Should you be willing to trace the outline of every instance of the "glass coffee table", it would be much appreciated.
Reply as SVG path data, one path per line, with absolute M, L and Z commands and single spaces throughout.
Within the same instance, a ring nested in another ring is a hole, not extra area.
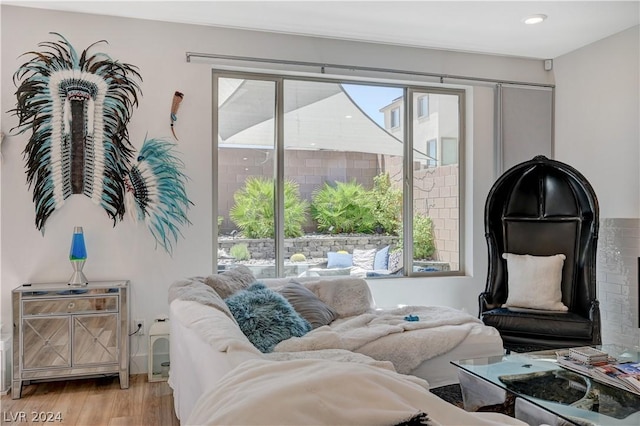
M 565 420 L 564 423 L 579 425 L 631 425 L 640 426 L 640 395 L 601 383 L 585 375 L 561 367 L 556 361 L 555 350 L 519 354 L 515 353 L 501 356 L 452 361 L 459 369 L 473 379 L 460 386 L 477 386 L 474 392 L 478 394 L 495 392 L 496 387 L 514 395 L 516 399 L 516 411 L 519 397 L 529 406 L 547 418 L 550 414 Z M 598 346 L 621 362 L 627 361 L 640 362 L 640 348 L 629 349 L 614 345 Z

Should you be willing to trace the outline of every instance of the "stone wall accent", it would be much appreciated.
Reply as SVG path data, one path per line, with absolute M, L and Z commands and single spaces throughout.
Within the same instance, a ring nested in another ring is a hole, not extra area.
M 397 245 L 399 238 L 394 236 L 378 235 L 362 235 L 360 236 L 308 236 L 291 239 L 285 239 L 284 247 L 285 249 L 284 258 L 288 260 L 292 254 L 299 253 L 303 253 L 308 260 L 315 259 L 326 259 L 328 251 L 334 252 L 342 250 L 352 253 L 355 248 L 360 249 L 380 249 L 388 245 L 394 247 Z M 228 255 L 232 246 L 243 243 L 247 245 L 252 259 L 258 260 L 267 259 L 275 259 L 275 247 L 273 239 L 268 239 L 220 238 L 218 247 L 225 250 Z
M 600 226 L 597 256 L 597 291 L 600 304 L 602 323 L 603 344 L 611 343 L 626 346 L 640 346 L 639 307 L 638 259 L 640 255 L 640 219 L 626 219 L 606 218 L 600 220 Z

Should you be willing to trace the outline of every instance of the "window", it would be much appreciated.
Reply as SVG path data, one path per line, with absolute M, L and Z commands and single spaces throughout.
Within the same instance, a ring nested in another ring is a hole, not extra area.
M 458 162 L 458 143 L 457 138 L 443 137 L 442 140 L 442 166 L 457 164 Z
M 435 167 L 437 164 L 437 141 L 436 139 L 432 139 L 427 141 L 427 166 L 430 167 Z
M 392 128 L 396 128 L 400 126 L 400 109 L 398 108 L 392 108 L 390 112 L 390 127 Z
M 429 115 L 429 95 L 425 95 L 418 98 L 417 108 L 418 110 L 418 116 L 419 118 L 428 117 Z
M 257 278 L 284 276 L 316 276 L 358 273 L 369 277 L 459 273 L 460 265 L 461 222 L 458 156 L 463 90 L 335 80 L 214 71 L 214 156 L 214 234 L 218 244 L 216 262 L 219 272 L 237 263 L 247 264 Z M 382 260 L 366 267 L 332 263 L 334 252 L 374 249 Z M 418 122 L 417 99 L 432 98 L 442 109 L 428 121 Z M 442 167 L 438 160 L 439 149 L 448 149 L 448 156 L 457 160 Z M 385 249 L 387 245 L 400 266 L 391 271 Z M 400 119 L 405 113 L 412 124 L 407 130 Z M 438 140 L 452 140 L 446 148 L 438 146 Z M 410 165 L 416 163 L 429 167 L 415 169 Z M 409 186 L 403 184 L 407 177 L 414 183 Z

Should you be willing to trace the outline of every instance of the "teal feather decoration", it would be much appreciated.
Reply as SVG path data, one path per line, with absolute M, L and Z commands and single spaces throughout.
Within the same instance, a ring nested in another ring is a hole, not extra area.
M 35 226 L 43 232 L 47 220 L 72 194 L 82 194 L 101 206 L 115 224 L 122 219 L 127 209 L 136 220 L 144 221 L 158 244 L 171 255 L 175 241 L 181 235 L 180 226 L 188 225 L 187 210 L 191 204 L 185 189 L 187 178 L 182 171 L 184 165 L 173 152 L 173 144 L 157 139 L 145 140 L 136 161 L 127 128 L 133 109 L 138 106 L 141 77 L 135 66 L 113 60 L 105 53 L 88 53 L 92 48 L 105 40 L 93 43 L 79 54 L 65 37 L 57 33 L 50 33 L 59 37 L 59 41 L 46 41 L 39 44 L 43 52 L 25 52 L 32 57 L 19 67 L 13 76 L 17 100 L 16 107 L 9 111 L 18 117 L 19 123 L 14 129 L 18 135 L 31 130 L 31 135 L 23 152 L 26 162 L 27 183 L 32 190 L 36 213 Z
M 174 152 L 175 144 L 161 139 L 146 139 L 137 158 L 137 163 L 132 166 L 126 179 L 127 195 L 127 209 L 135 221 L 144 221 L 158 244 L 171 254 L 173 250 L 173 245 L 182 234 L 179 226 L 190 225 L 187 215 L 189 206 L 194 204 L 188 199 L 186 191 L 187 176 L 182 172 L 184 165 Z
M 43 52 L 25 52 L 32 58 L 19 67 L 13 77 L 17 100 L 16 108 L 9 111 L 18 117 L 19 122 L 15 129 L 18 135 L 30 130 L 32 134 L 23 152 L 26 162 L 27 183 L 33 190 L 33 199 L 36 210 L 35 227 L 43 232 L 47 220 L 72 194 L 83 194 L 104 208 L 115 224 L 124 215 L 124 175 L 130 166 L 134 151 L 129 139 L 127 128 L 132 109 L 138 105 L 140 75 L 134 66 L 115 61 L 103 53 L 89 54 L 89 50 L 104 40 L 93 43 L 79 55 L 69 41 L 60 34 L 53 32 L 60 40 L 40 42 Z

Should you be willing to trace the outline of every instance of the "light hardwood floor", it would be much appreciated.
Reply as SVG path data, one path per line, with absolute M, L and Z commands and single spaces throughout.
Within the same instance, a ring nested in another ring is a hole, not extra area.
M 117 377 L 72 380 L 31 384 L 23 387 L 21 399 L 13 400 L 10 394 L 1 396 L 0 425 L 19 425 L 36 424 L 40 426 L 51 424 L 87 426 L 120 426 L 124 425 L 139 426 L 149 425 L 158 426 L 179 426 L 179 422 L 175 415 L 172 391 L 166 382 L 157 382 L 149 383 L 145 374 L 139 374 L 130 376 L 130 388 L 121 390 Z

